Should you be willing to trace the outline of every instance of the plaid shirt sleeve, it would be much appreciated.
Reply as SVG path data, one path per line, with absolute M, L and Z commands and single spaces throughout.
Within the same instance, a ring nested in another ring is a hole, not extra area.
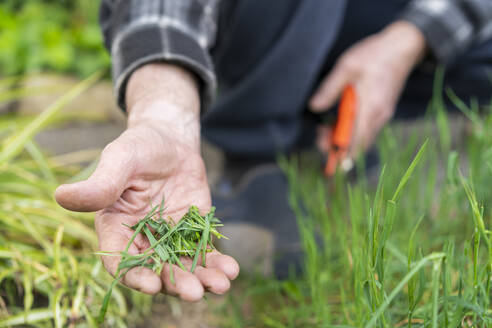
M 202 107 L 207 107 L 213 99 L 216 86 L 216 80 L 211 59 L 208 51 L 214 42 L 217 28 L 218 4 L 219 0 L 102 0 L 100 15 L 100 22 L 106 46 L 112 55 L 112 69 L 113 81 L 118 104 L 121 108 L 125 110 L 125 94 L 126 84 L 132 73 L 139 67 L 147 63 L 163 61 L 173 62 L 185 67 L 195 74 L 201 81 L 201 91 Z
M 492 37 L 492 0 L 413 0 L 403 13 L 402 18 L 414 24 L 422 31 L 426 38 L 429 48 L 438 61 L 448 63 L 467 50 L 471 45 L 482 42 Z

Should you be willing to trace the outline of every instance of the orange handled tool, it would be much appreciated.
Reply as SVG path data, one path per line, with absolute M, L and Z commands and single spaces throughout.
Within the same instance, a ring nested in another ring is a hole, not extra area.
M 344 89 L 338 109 L 338 115 L 334 126 L 331 131 L 331 135 L 328 136 L 329 146 L 327 162 L 325 168 L 325 175 L 328 177 L 332 177 L 335 173 L 337 168 L 343 161 L 348 160 L 347 156 L 352 140 L 353 130 L 356 116 L 357 100 L 356 92 L 354 86 L 349 85 Z

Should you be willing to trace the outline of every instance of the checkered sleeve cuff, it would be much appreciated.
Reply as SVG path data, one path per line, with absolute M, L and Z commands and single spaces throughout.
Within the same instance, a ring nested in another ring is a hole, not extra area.
M 402 15 L 401 18 L 413 24 L 419 28 L 426 37 L 427 44 L 433 54 L 439 62 L 448 63 L 467 50 L 475 38 L 475 27 L 463 10 L 459 5 L 457 1 L 447 0 L 417 0 L 410 3 Z
M 106 46 L 111 51 L 113 81 L 118 105 L 125 110 L 125 95 L 127 83 L 132 73 L 140 67 L 148 63 L 157 62 L 170 62 L 182 66 L 196 75 L 201 84 L 201 92 L 202 111 L 209 107 L 215 95 L 216 79 L 209 51 L 215 40 L 217 25 L 218 0 L 103 0 L 101 4 L 100 19 L 101 26 Z
M 464 0 L 462 4 L 463 9 L 467 12 L 470 18 L 475 24 L 476 29 L 477 33 L 477 42 L 483 42 L 490 39 L 492 36 L 492 0 Z
M 169 26 L 160 26 L 156 24 L 148 24 L 134 27 L 122 33 L 112 46 L 112 56 L 113 62 L 112 73 L 118 105 L 125 110 L 125 92 L 128 79 L 136 69 L 148 63 L 155 62 L 171 62 L 183 66 L 198 77 L 201 83 L 201 96 L 202 108 L 208 108 L 213 99 L 216 87 L 216 81 L 211 60 L 207 51 L 199 44 L 195 38 L 180 30 Z

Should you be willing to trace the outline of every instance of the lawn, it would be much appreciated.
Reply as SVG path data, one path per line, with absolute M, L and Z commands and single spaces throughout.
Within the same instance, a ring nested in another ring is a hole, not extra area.
M 363 160 L 357 164 L 357 178 L 340 174 L 328 182 L 322 175 L 320 165 L 315 165 L 310 153 L 279 161 L 291 185 L 290 203 L 296 213 L 306 255 L 303 272 L 283 281 L 251 276 L 242 276 L 230 294 L 220 299 L 211 298 L 207 307 L 211 317 L 203 324 L 225 327 L 486 327 L 492 324 L 491 296 L 492 244 L 489 228 L 492 220 L 490 201 L 492 197 L 492 108 L 478 109 L 472 102 L 470 107 L 455 97 L 450 89 L 445 94 L 453 100 L 467 121 L 467 133 L 461 147 L 455 149 L 441 93 L 437 91 L 424 123 L 417 132 L 405 137 L 390 127 L 385 130 L 377 144 L 382 164 L 378 170 L 365 173 Z M 63 181 L 85 178 L 90 172 L 44 155 L 31 137 L 56 122 L 64 105 L 83 92 L 100 77 L 96 74 L 82 82 L 34 119 L 4 116 L 0 122 L 2 145 L 0 153 L 0 231 L 0 327 L 30 324 L 38 326 L 97 326 L 95 319 L 112 278 L 104 271 L 95 252 L 97 241 L 92 226 L 93 215 L 71 213 L 58 207 L 52 197 L 54 188 Z M 135 326 L 152 311 L 151 298 L 118 286 L 113 293 L 106 321 L 107 326 Z M 4 97 L 4 102 L 22 94 L 9 91 Z M 3 80 L 4 86 L 12 81 Z
M 321 168 L 305 156 L 281 161 L 291 185 L 290 203 L 296 213 L 306 255 L 302 276 L 283 281 L 249 279 L 244 292 L 231 295 L 229 305 L 225 310 L 229 316 L 224 326 L 241 327 L 492 327 L 491 289 L 492 257 L 492 237 L 489 230 L 492 220 L 492 114 L 491 107 L 480 110 L 475 104 L 469 107 L 454 96 L 452 90 L 445 91 L 467 119 L 468 131 L 461 149 L 454 149 L 451 143 L 451 133 L 440 90 L 438 74 L 436 93 L 423 126 L 408 137 L 390 128 L 385 130 L 378 145 L 382 163 L 375 182 L 364 170 L 364 163 L 359 162 L 357 180 L 340 174 L 332 181 L 326 181 L 321 174 Z M 437 126 L 437 133 L 432 133 L 432 126 Z

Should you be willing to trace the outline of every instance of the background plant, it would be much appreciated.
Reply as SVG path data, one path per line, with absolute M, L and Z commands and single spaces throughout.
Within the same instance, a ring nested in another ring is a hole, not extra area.
M 7 76 L 43 71 L 51 71 L 74 74 L 80 76 L 85 76 L 97 70 L 109 67 L 109 57 L 103 46 L 101 33 L 97 20 L 99 1 L 74 0 L 70 1 L 38 0 L 21 1 L 15 0 L 2 0 L 0 4 L 0 75 Z
M 444 94 L 453 101 L 467 119 L 469 127 L 463 149 L 453 148 L 449 122 L 441 91 L 442 75 L 437 74 L 435 93 L 423 131 L 406 138 L 390 128 L 385 131 L 378 146 L 385 168 L 376 189 L 359 162 L 357 182 L 341 174 L 327 184 L 309 153 L 284 163 L 292 188 L 291 203 L 296 210 L 306 256 L 303 274 L 284 281 L 245 276 L 223 305 L 213 308 L 223 327 L 492 327 L 490 279 L 492 259 L 490 227 L 492 223 L 492 105 L 480 111 L 475 100 L 465 104 L 449 89 Z M 47 158 L 32 140 L 33 135 L 58 119 L 63 105 L 92 83 L 85 81 L 33 122 L 30 118 L 2 116 L 0 124 L 0 326 L 31 325 L 40 327 L 65 326 L 96 326 L 95 319 L 112 279 L 104 270 L 94 253 L 97 245 L 91 215 L 75 214 L 61 209 L 52 199 L 54 187 L 74 175 L 81 179 L 88 173 L 76 166 L 63 165 L 52 158 Z M 97 19 L 98 1 L 82 0 L 1 0 L 0 5 L 0 76 L 49 71 L 86 76 L 97 69 L 109 67 L 109 58 L 103 47 Z M 117 285 L 108 311 L 106 326 L 132 326 L 149 312 L 151 299 Z M 24 94 L 26 90 L 8 90 L 17 79 L 0 80 L 0 102 L 6 102 Z M 438 136 L 430 137 L 415 163 L 414 158 L 424 142 L 420 135 L 432 135 L 431 125 L 438 126 Z
M 0 327 L 35 325 L 39 327 L 97 327 L 96 317 L 102 304 L 104 296 L 112 281 L 95 254 L 97 247 L 97 238 L 93 228 L 93 215 L 69 212 L 58 206 L 53 198 L 54 189 L 62 182 L 70 178 L 81 179 L 87 177 L 87 171 L 80 171 L 80 167 L 62 164 L 51 158 L 47 158 L 32 139 L 35 134 L 53 122 L 63 106 L 83 92 L 99 78 L 101 74 L 95 74 L 73 88 L 33 120 L 4 116 L 0 122 L 0 139 L 2 143 L 0 151 Z M 133 326 L 150 311 L 150 297 L 118 286 L 112 292 L 113 303 L 109 305 L 106 325 L 122 327 Z M 4 97 L 4 101 L 9 101 L 13 97 Z M 0 85 L 4 85 L 6 81 L 0 81 Z
M 423 130 L 405 138 L 390 128 L 385 131 L 378 146 L 382 164 L 376 188 L 364 171 L 364 163 L 358 163 L 358 179 L 354 180 L 340 174 L 328 182 L 321 176 L 322 169 L 313 163 L 320 162 L 308 154 L 281 162 L 291 185 L 290 202 L 296 212 L 306 257 L 303 274 L 282 282 L 260 278 L 246 279 L 245 284 L 255 286 L 240 294 L 231 294 L 229 304 L 220 310 L 229 314 L 222 323 L 226 327 L 492 327 L 491 258 L 492 188 L 492 106 L 480 109 L 474 100 L 469 105 L 458 99 L 450 89 L 446 93 L 467 118 L 469 129 L 463 149 L 453 149 L 449 122 L 440 91 L 441 82 L 439 73 L 436 79 L 436 92 Z M 432 132 L 432 126 L 437 126 L 437 134 Z M 421 135 L 431 136 L 426 142 Z

